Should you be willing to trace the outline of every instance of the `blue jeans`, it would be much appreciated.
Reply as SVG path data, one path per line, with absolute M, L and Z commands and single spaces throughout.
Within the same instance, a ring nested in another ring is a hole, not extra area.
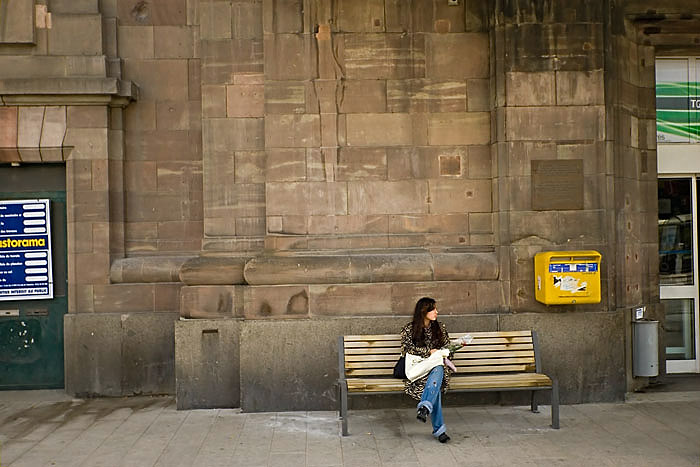
M 428 376 L 422 396 L 421 401 L 418 403 L 417 408 L 426 407 L 430 414 L 433 428 L 433 436 L 437 437 L 446 431 L 443 419 L 441 403 L 441 391 L 444 374 L 444 367 L 441 365 L 433 368 Z

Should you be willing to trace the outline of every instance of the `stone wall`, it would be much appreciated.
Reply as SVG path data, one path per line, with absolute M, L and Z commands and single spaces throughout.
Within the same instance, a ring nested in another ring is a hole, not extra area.
M 206 333 L 212 352 L 227 353 L 239 385 L 238 397 L 212 399 L 220 406 L 238 398 L 247 410 L 331 408 L 334 363 L 321 375 L 308 365 L 277 367 L 274 351 L 255 341 L 255 335 L 320 332 L 319 341 L 289 340 L 299 356 L 320 347 L 329 366 L 338 333 L 368 331 L 376 322 L 389 332 L 408 318 L 416 299 L 427 294 L 439 299 L 442 315 L 460 330 L 531 327 L 541 331 L 546 371 L 561 379 L 563 401 L 615 400 L 631 387 L 629 306 L 646 305 L 658 316 L 653 77 L 654 46 L 637 17 L 652 9 L 674 15 L 671 43 L 681 30 L 691 35 L 694 8 L 676 0 L 662 8 L 650 1 L 570 5 L 565 2 L 412 0 L 80 0 L 16 0 L 12 28 L 0 25 L 0 161 L 67 164 L 69 313 L 66 323 L 66 388 L 73 393 L 110 394 L 184 391 L 211 356 L 181 348 L 176 365 L 173 338 L 199 339 L 207 326 L 187 320 L 172 326 L 176 318 L 206 318 L 222 324 L 219 336 L 238 340 L 229 348 Z M 534 300 L 533 257 L 539 251 L 593 249 L 603 253 L 601 304 L 548 307 Z M 277 381 L 289 382 L 306 394 L 299 404 L 275 399 L 272 389 L 253 394 L 251 387 L 272 387 L 262 371 L 268 362 Z M 568 182 L 556 187 L 546 177 L 569 170 Z M 207 400 L 189 391 L 188 404 L 204 406 Z M 537 197 L 551 189 L 559 190 L 559 200 Z M 582 358 L 596 352 L 593 370 Z M 175 374 L 180 364 L 186 371 L 176 385 Z M 110 338 L 103 343 L 82 329 Z M 92 371 L 78 371 L 85 361 Z

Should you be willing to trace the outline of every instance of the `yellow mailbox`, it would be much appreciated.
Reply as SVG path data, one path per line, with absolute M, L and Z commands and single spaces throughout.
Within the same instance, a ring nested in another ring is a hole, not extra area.
M 576 304 L 597 303 L 601 302 L 600 270 L 601 254 L 596 251 L 590 250 L 588 251 L 553 251 L 537 253 L 534 260 L 536 300 L 547 305 L 562 304 Z

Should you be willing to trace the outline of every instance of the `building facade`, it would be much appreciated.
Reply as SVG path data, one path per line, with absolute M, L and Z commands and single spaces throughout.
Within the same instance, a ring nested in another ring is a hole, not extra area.
M 674 339 L 664 309 L 673 309 L 693 347 L 671 371 L 698 372 L 696 249 L 667 236 L 660 248 L 659 223 L 672 217 L 660 204 L 677 206 L 679 184 L 694 193 L 693 139 L 657 143 L 657 85 L 662 59 L 694 61 L 700 39 L 700 2 L 639 0 L 602 2 L 423 0 L 1 0 L 0 11 L 0 199 L 51 199 L 52 209 L 54 299 L 0 301 L 8 376 L 2 387 L 62 387 L 76 395 L 177 394 L 180 407 L 240 406 L 245 410 L 328 409 L 336 406 L 337 335 L 363 333 L 396 333 L 409 318 L 416 300 L 427 295 L 437 299 L 442 320 L 454 331 L 537 329 L 546 372 L 559 380 L 563 403 L 618 400 L 649 381 L 633 374 L 633 309 L 643 307 L 646 318 L 659 319 L 660 375 L 666 374 L 666 339 Z M 601 302 L 592 304 L 546 305 L 535 300 L 534 255 L 540 251 L 600 251 Z M 692 237 L 696 198 L 687 197 L 681 231 Z M 39 381 L 28 377 L 38 369 L 61 367 L 63 374 Z M 685 279 L 669 278 L 671 268 Z

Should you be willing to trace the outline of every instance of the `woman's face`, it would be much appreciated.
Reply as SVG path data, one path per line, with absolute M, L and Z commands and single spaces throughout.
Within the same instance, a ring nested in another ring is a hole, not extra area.
M 429 320 L 430 321 L 434 321 L 437 319 L 438 313 L 437 307 L 432 310 L 426 313 L 425 318 Z

